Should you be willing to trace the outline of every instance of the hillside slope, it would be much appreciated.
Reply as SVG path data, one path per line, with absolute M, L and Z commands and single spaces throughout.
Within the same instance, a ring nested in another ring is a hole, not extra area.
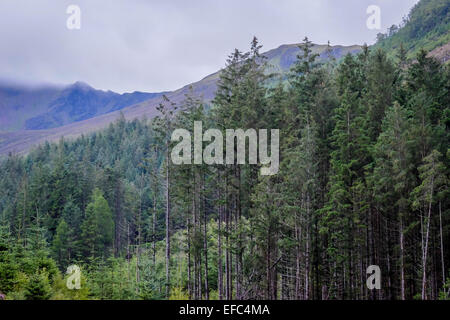
M 394 52 L 402 43 L 411 59 L 421 48 L 430 51 L 445 45 L 450 42 L 450 0 L 421 0 L 412 8 L 408 16 L 403 22 L 401 26 L 392 26 L 386 34 L 379 34 L 377 42 L 374 47 L 381 48 L 389 52 Z
M 82 82 L 78 82 L 67 86 L 44 86 L 32 88 L 18 85 L 4 84 L 0 84 L 0 131 L 33 130 L 54 128 L 58 127 L 104 114 L 162 95 L 162 93 L 149 93 L 137 92 L 121 94 L 110 91 L 97 90 Z
M 76 137 L 84 133 L 89 133 L 105 127 L 119 117 L 121 112 L 129 120 L 145 116 L 149 118 L 154 117 L 157 113 L 156 108 L 162 100 L 161 95 L 157 95 L 149 99 L 122 109 L 106 113 L 81 121 L 55 128 L 42 130 L 24 130 L 13 132 L 0 132 L 0 154 L 6 154 L 10 152 L 22 153 L 27 151 L 32 147 L 45 141 L 57 141 L 62 135 L 66 138 L 71 138 Z M 197 82 L 185 86 L 175 91 L 165 93 L 170 100 L 176 103 L 182 101 L 190 89 L 191 86 L 195 95 L 202 96 L 206 103 L 214 98 L 220 71 L 218 71 Z M 294 62 L 299 51 L 298 44 L 290 44 L 284 45 L 263 54 L 268 58 L 268 63 L 272 72 L 287 72 Z M 353 45 L 355 46 L 331 46 L 331 53 L 337 60 L 348 53 L 355 54 L 361 51 L 361 46 Z M 327 51 L 327 45 L 315 45 L 312 50 L 319 55 L 319 61 L 323 61 L 329 59 L 329 54 Z M 41 122 L 45 122 L 46 114 Z M 31 128 L 41 129 L 33 126 Z

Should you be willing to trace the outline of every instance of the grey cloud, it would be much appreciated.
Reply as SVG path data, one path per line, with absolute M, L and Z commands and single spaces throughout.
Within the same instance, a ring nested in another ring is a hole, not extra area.
M 53 1 L 49 0 L 0 0 L 0 78 L 32 83 L 42 82 L 71 83 L 80 80 L 100 89 L 108 89 L 120 92 L 137 90 L 153 92 L 176 89 L 186 84 L 197 80 L 223 67 L 226 56 L 236 47 L 245 50 L 254 34 L 258 37 L 267 51 L 282 44 L 298 42 L 306 35 L 314 42 L 348 45 L 374 42 L 377 31 L 367 29 L 365 23 L 367 18 L 366 9 L 371 4 L 380 5 L 382 12 L 382 32 L 391 25 L 399 23 L 418 0 L 213 0 L 165 0 L 120 0 L 116 1 L 90 0 Z M 81 30 L 67 30 L 66 25 L 66 9 L 69 4 L 79 5 L 82 13 Z

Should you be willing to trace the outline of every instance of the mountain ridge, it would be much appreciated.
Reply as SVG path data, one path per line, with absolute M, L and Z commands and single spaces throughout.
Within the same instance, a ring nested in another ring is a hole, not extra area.
M 69 138 L 74 138 L 82 134 L 90 133 L 106 127 L 110 123 L 115 121 L 122 113 L 127 120 L 138 118 L 145 116 L 149 118 L 154 117 L 157 113 L 156 108 L 162 100 L 162 94 L 154 96 L 149 99 L 109 112 L 54 128 L 48 128 L 36 130 L 38 128 L 32 126 L 29 130 L 22 130 L 11 132 L 0 132 L 0 154 L 6 154 L 10 152 L 21 153 L 27 152 L 30 148 L 46 141 L 54 142 L 58 140 L 62 137 Z M 206 103 L 210 102 L 214 97 L 221 70 L 207 76 L 196 82 L 184 86 L 176 90 L 164 93 L 173 102 L 178 103 L 184 99 L 185 95 L 192 89 L 194 94 L 203 98 Z M 268 63 L 272 72 L 286 73 L 295 61 L 300 50 L 298 44 L 285 44 L 263 53 L 268 59 Z M 355 54 L 361 51 L 361 46 L 357 45 L 347 46 L 338 45 L 330 47 L 332 55 L 338 60 L 348 53 Z M 312 48 L 313 53 L 319 54 L 318 61 L 324 61 L 329 59 L 328 45 L 319 44 L 315 44 Z
M 104 114 L 147 100 L 156 96 L 160 96 L 165 92 L 159 93 L 149 93 L 136 91 L 131 93 L 125 93 L 121 94 L 111 91 L 97 90 L 84 82 L 78 81 L 69 85 L 46 85 L 34 87 L 29 87 L 22 85 L 1 83 L 0 86 L 0 125 L 1 131 L 35 130 L 42 129 L 47 129 L 58 127 Z

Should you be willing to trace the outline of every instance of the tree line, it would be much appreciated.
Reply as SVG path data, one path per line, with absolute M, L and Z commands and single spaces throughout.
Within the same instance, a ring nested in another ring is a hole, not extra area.
M 288 74 L 268 74 L 267 60 L 260 52 L 261 46 L 255 37 L 248 52 L 235 51 L 230 54 L 220 76 L 214 101 L 206 103 L 191 91 L 181 103 L 175 103 L 164 96 L 157 118 L 126 121 L 122 116 L 105 130 L 70 141 L 41 145 L 25 157 L 10 155 L 0 162 L 0 289 L 8 298 L 23 299 L 164 299 L 429 299 L 448 298 L 450 256 L 448 249 L 450 243 L 448 185 L 450 157 L 449 144 L 449 66 L 441 64 L 422 50 L 411 62 L 402 46 L 391 59 L 382 49 L 372 50 L 365 45 L 360 53 L 335 60 L 329 46 L 327 61 L 319 62 L 310 41 L 305 37 L 296 61 Z M 194 121 L 202 121 L 204 128 L 280 129 L 280 168 L 277 175 L 260 175 L 260 165 L 244 164 L 210 165 L 174 165 L 170 158 L 172 130 L 182 127 L 193 134 Z M 82 267 L 82 289 L 70 291 L 64 286 L 64 272 L 71 263 Z M 383 273 L 381 290 L 368 290 L 366 268 L 377 264 Z

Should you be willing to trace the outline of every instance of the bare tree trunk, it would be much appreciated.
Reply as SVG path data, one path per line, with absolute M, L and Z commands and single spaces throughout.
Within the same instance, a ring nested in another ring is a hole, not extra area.
M 205 299 L 209 301 L 209 296 L 208 275 L 208 256 L 207 251 L 208 253 L 207 238 L 207 218 L 205 192 L 205 180 L 203 175 L 202 188 L 202 201 L 203 205 L 204 221 L 204 239 L 203 243 L 204 255 L 204 273 L 205 295 Z
M 195 249 L 196 233 L 196 227 L 197 229 L 196 220 L 196 181 L 195 172 L 193 175 L 193 186 L 194 184 L 192 195 L 192 216 L 193 236 L 194 242 L 193 263 L 193 293 L 194 299 L 198 299 L 198 285 L 197 281 L 198 279 L 197 275 L 198 271 L 197 258 L 197 253 Z
M 267 286 L 266 299 L 270 299 L 271 297 L 271 272 L 270 268 L 271 262 L 271 231 L 270 226 L 269 224 L 268 236 L 267 234 L 266 261 L 266 280 Z
M 136 270 L 136 289 L 135 287 L 136 295 L 140 294 L 139 293 L 139 286 L 140 280 L 139 263 L 140 263 L 139 254 L 140 247 L 138 244 L 136 247 L 136 262 L 135 266 Z
M 401 300 L 405 300 L 405 285 L 404 264 L 404 238 L 403 223 L 403 219 L 401 214 L 400 212 L 399 221 L 399 226 L 400 246 L 400 260 L 401 290 Z
M 219 207 L 218 222 L 218 288 L 219 300 L 223 300 L 223 279 L 222 260 L 222 237 L 221 233 L 222 221 L 222 206 L 220 203 Z M 220 200 L 220 195 L 219 198 Z
M 153 203 L 153 208 L 152 235 L 152 255 L 153 267 L 155 267 L 156 263 L 156 210 L 157 212 L 156 205 L 156 191 L 154 196 Z
M 243 280 L 242 271 L 242 267 L 243 247 L 242 249 L 243 238 L 241 233 L 239 229 L 240 228 L 241 220 L 242 209 L 241 204 L 241 171 L 240 166 L 236 166 L 236 171 L 238 188 L 236 198 L 236 224 L 235 228 L 239 231 L 238 238 L 238 251 L 236 259 L 236 299 L 241 299 L 242 285 L 242 278 Z
M 310 232 L 309 228 L 310 208 L 310 200 L 309 193 L 307 193 L 306 202 L 306 208 L 307 206 L 306 215 L 307 213 L 306 220 L 306 231 L 305 229 L 306 237 L 306 248 L 305 253 L 306 257 L 305 266 L 305 300 L 309 300 L 309 280 L 310 274 L 309 276 L 310 260 L 310 251 L 309 253 L 310 247 L 310 238 L 309 234 Z
M 300 236 L 301 232 L 298 225 L 298 218 L 296 215 L 295 220 L 295 228 L 296 248 L 296 263 L 295 284 L 295 299 L 300 299 L 300 257 L 301 253 L 300 242 Z
M 168 142 L 166 145 L 166 213 L 165 217 L 166 237 L 166 249 L 165 256 L 166 264 L 165 268 L 166 276 L 166 289 L 165 294 L 168 299 L 170 292 L 170 272 L 169 274 L 170 266 L 170 212 L 171 208 L 170 197 L 170 179 L 169 175 L 170 175 L 169 153 Z
M 225 241 L 226 245 L 225 256 L 225 275 L 226 281 L 225 292 L 226 300 L 230 300 L 231 298 L 231 291 L 230 258 L 229 240 L 230 224 L 230 210 L 228 200 L 228 189 L 227 187 L 229 182 L 227 176 L 225 186 L 225 196 L 227 199 L 225 213 Z
M 430 228 L 431 212 L 434 187 L 434 179 L 432 178 L 431 184 L 431 188 L 430 199 L 428 209 L 428 214 L 426 231 L 425 242 L 423 253 L 423 260 L 422 258 L 423 263 L 422 267 L 423 267 L 422 288 L 422 300 L 426 300 L 426 264 L 427 262 L 428 248 L 429 232 Z
M 391 246 L 389 234 L 388 229 L 388 223 L 386 218 L 385 223 L 385 231 L 387 247 L 386 254 L 387 267 L 388 277 L 388 294 L 389 292 L 388 299 L 391 300 L 393 296 L 392 291 L 391 270 L 390 248 Z
M 445 275 L 444 253 L 443 239 L 442 222 L 442 212 L 441 203 L 439 200 L 439 210 L 440 228 L 440 243 L 441 259 L 442 277 L 442 284 L 445 284 L 446 280 Z
M 142 192 L 141 190 L 140 198 L 140 202 L 138 220 L 138 230 L 136 252 L 136 279 L 136 294 L 140 293 L 139 292 L 140 274 L 139 270 L 140 256 L 141 232 L 141 221 L 142 201 Z
M 187 264 L 188 272 L 187 270 L 188 276 L 188 281 L 187 285 L 188 287 L 188 291 L 189 299 L 192 299 L 192 294 L 191 275 L 191 239 L 190 220 L 188 216 L 187 221 L 187 244 L 188 266 Z

